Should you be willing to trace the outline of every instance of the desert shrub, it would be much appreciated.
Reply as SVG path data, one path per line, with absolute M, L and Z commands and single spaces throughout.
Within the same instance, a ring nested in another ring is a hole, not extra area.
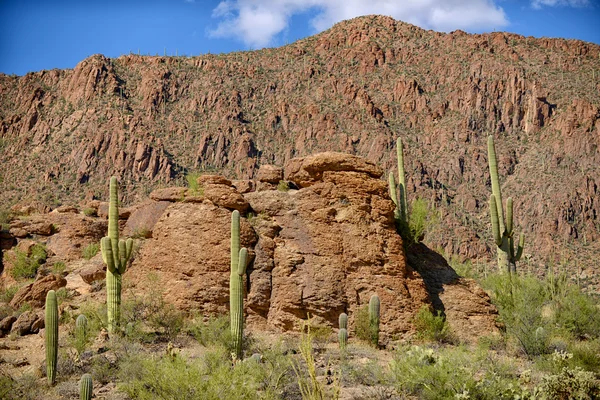
M 187 326 L 185 329 L 187 333 L 194 337 L 199 343 L 206 347 L 217 345 L 223 347 L 229 351 L 233 351 L 233 339 L 230 328 L 230 319 L 228 315 L 210 316 L 205 322 L 201 315 L 197 315 L 188 321 Z
M 278 399 L 279 384 L 283 381 L 276 382 L 271 378 L 275 377 L 272 363 L 250 359 L 233 365 L 226 350 L 222 348 L 218 348 L 205 354 L 200 359 L 188 360 L 181 356 L 166 356 L 159 358 L 141 355 L 126 359 L 121 368 L 120 378 L 122 382 L 120 389 L 132 398 L 141 400 L 161 398 L 176 399 L 196 399 L 200 398 L 208 400 L 217 399 Z
M 553 328 L 542 315 L 542 310 L 547 300 L 546 294 L 543 286 L 539 280 L 530 276 L 521 277 L 514 275 L 505 274 L 501 275 L 490 275 L 484 282 L 484 286 L 488 288 L 493 301 L 499 310 L 500 317 L 506 326 L 507 332 L 517 340 L 520 348 L 527 356 L 531 357 L 551 352 L 549 346 Z
M 26 253 L 19 250 L 15 250 L 15 260 L 13 264 L 13 268 L 11 271 L 11 275 L 16 279 L 33 278 L 36 276 L 38 268 L 46 261 L 47 255 L 45 246 L 41 244 L 35 244 L 31 249 L 31 255 L 28 256 Z
M 591 297 L 581 292 L 577 286 L 573 285 L 568 285 L 566 289 L 562 292 L 562 296 L 555 299 L 555 311 L 554 315 L 555 323 L 564 328 L 577 337 L 581 338 L 585 337 L 594 338 L 600 338 L 600 309 Z
M 86 259 L 86 260 L 90 260 L 92 258 L 97 254 L 100 249 L 99 244 L 94 242 L 89 244 L 85 247 L 84 248 L 82 252 L 82 257 Z
M 88 216 L 89 217 L 93 217 L 97 216 L 97 210 L 94 208 L 84 208 L 83 211 L 84 215 Z
M 149 285 L 147 289 L 141 296 L 130 292 L 122 303 L 122 324 L 125 328 L 125 333 L 129 338 L 144 342 L 150 342 L 159 339 L 171 340 L 180 332 L 183 327 L 183 313 L 176 309 L 173 305 L 166 303 L 159 285 L 158 277 L 154 274 L 149 274 L 147 278 Z
M 371 341 L 371 330 L 368 305 L 364 305 L 357 309 L 356 312 L 354 321 L 355 323 L 355 334 L 358 339 L 369 342 Z
M 65 272 L 66 268 L 66 266 L 64 262 L 58 261 L 59 262 L 55 262 L 52 266 L 52 271 L 54 274 L 61 275 Z
M 409 349 L 400 349 L 390 365 L 392 382 L 400 394 L 414 395 L 423 399 L 500 399 L 529 398 L 529 390 L 519 382 L 516 369 L 513 365 L 506 365 L 498 359 L 481 352 L 477 352 L 461 347 L 440 349 L 426 348 L 415 346 Z
M 563 367 L 562 371 L 558 374 L 544 377 L 541 387 L 541 394 L 543 398 L 554 399 L 561 399 L 590 400 L 600 398 L 600 381 L 596 379 L 595 374 L 589 371 L 585 371 L 578 367 L 571 369 L 567 367 Z
M 433 341 L 446 341 L 449 337 L 449 327 L 444 317 L 438 309 L 436 316 L 430 310 L 428 306 L 422 306 L 415 316 L 414 323 L 418 336 L 423 339 Z
M 439 221 L 439 216 L 438 212 L 430 208 L 426 200 L 418 198 L 411 202 L 408 215 L 408 223 L 404 223 L 403 221 L 398 221 L 398 229 L 402 237 L 408 245 L 422 241 L 426 233 L 434 227 Z
M 31 374 L 26 374 L 14 379 L 1 371 L 0 372 L 0 399 L 7 400 L 37 400 L 42 398 L 43 385 L 40 380 Z
M 385 383 L 388 381 L 386 374 L 376 359 L 372 358 L 365 363 L 349 362 L 348 358 L 344 358 L 340 366 L 342 383 L 349 385 L 353 385 L 374 386 Z
M 19 289 L 19 285 L 14 285 L 12 286 L 7 286 L 9 287 L 3 286 L 0 290 L 0 302 L 9 303 L 13 298 L 16 293 Z
M 188 187 L 193 194 L 199 195 L 203 195 L 203 188 L 199 185 L 198 181 L 198 177 L 202 174 L 198 172 L 189 172 L 189 173 L 185 175 L 186 182 Z
M 279 191 L 286 192 L 290 190 L 288 182 L 282 180 L 278 182 L 277 189 Z

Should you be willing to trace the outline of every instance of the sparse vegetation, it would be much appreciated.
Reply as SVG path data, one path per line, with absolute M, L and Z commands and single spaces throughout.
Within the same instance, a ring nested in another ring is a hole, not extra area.
M 87 260 L 89 260 L 98 254 L 98 252 L 100 249 L 99 244 L 94 242 L 87 245 L 82 251 L 82 257 L 86 259 Z
M 41 264 L 45 263 L 47 256 L 46 247 L 39 243 L 32 246 L 30 250 L 30 255 L 15 248 L 15 258 L 11 274 L 13 278 L 18 279 L 34 278 Z
M 428 306 L 424 306 L 416 313 L 414 324 L 418 334 L 418 337 L 425 340 L 443 342 L 449 339 L 449 327 L 444 317 L 438 309 L 436 314 L 432 313 Z

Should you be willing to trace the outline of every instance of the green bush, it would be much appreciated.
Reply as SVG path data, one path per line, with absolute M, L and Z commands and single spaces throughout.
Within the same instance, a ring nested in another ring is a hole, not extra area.
M 357 338 L 367 342 L 371 342 L 371 328 L 369 314 L 368 304 L 365 305 L 357 309 L 354 320 L 355 324 L 355 334 Z
M 196 399 L 200 398 L 208 400 L 237 399 L 278 399 L 280 390 L 284 382 L 281 373 L 285 369 L 280 357 L 264 356 L 262 361 L 249 360 L 232 364 L 227 351 L 222 347 L 204 354 L 200 359 L 188 360 L 178 355 L 161 357 L 140 355 L 126 359 L 120 369 L 121 390 L 132 398 L 141 400 L 168 399 Z
M 35 244 L 31 249 L 31 255 L 28 256 L 26 253 L 19 250 L 15 250 L 15 259 L 11 273 L 12 277 L 16 279 L 33 278 L 36 276 L 38 268 L 46 261 L 47 255 L 45 246 L 41 244 Z
M 84 215 L 88 216 L 89 217 L 93 217 L 97 216 L 97 210 L 94 208 L 84 208 L 83 211 Z
M 203 187 L 200 186 L 198 182 L 198 178 L 200 177 L 201 173 L 197 172 L 190 172 L 184 176 L 187 182 L 188 187 L 193 194 L 202 196 L 204 192 Z
M 186 332 L 192 336 L 202 345 L 206 347 L 217 345 L 223 347 L 229 351 L 233 351 L 233 339 L 230 328 L 230 319 L 228 315 L 210 316 L 204 323 L 202 316 L 197 315 L 188 322 L 186 329 Z
M 426 200 L 417 198 L 410 205 L 408 216 L 408 225 L 402 221 L 398 221 L 398 229 L 402 237 L 405 241 L 407 245 L 418 243 L 423 240 L 426 233 L 439 223 L 439 213 L 436 211 L 430 208 Z
M 543 398 L 552 399 L 564 399 L 591 400 L 600 398 L 600 381 L 596 379 L 595 374 L 577 367 L 573 369 L 564 366 L 560 374 L 548 376 L 543 378 L 543 383 L 541 387 L 541 394 Z
M 65 272 L 66 268 L 66 264 L 64 262 L 58 261 L 59 262 L 55 262 L 52 266 L 52 271 L 54 274 L 61 275 Z
M 16 293 L 19 289 L 19 285 L 12 285 L 14 286 L 9 286 L 7 287 L 3 286 L 0 290 L 0 302 L 7 303 L 9 303 L 13 298 Z
M 444 317 L 438 309 L 436 316 L 430 310 L 428 306 L 422 306 L 419 310 L 414 319 L 414 324 L 417 331 L 418 337 L 426 340 L 443 342 L 449 338 L 449 327 Z
M 529 398 L 530 394 L 528 390 L 519 380 L 518 372 L 514 365 L 507 363 L 487 352 L 474 352 L 470 349 L 461 347 L 432 349 L 415 346 L 409 349 L 400 349 L 390 365 L 392 382 L 400 394 L 413 395 L 421 399 L 522 399 Z
M 100 249 L 99 244 L 94 242 L 89 244 L 83 249 L 82 253 L 82 257 L 86 259 L 86 260 L 90 260 L 92 258 L 97 254 Z
M 279 191 L 286 192 L 290 190 L 288 182 L 282 180 L 278 182 L 277 189 Z

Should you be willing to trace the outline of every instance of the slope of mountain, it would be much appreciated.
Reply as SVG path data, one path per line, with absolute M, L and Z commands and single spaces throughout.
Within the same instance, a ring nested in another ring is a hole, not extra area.
M 388 17 L 368 16 L 345 21 L 320 34 L 280 48 L 196 57 L 170 57 L 125 55 L 113 60 L 97 54 L 79 63 L 75 69 L 34 72 L 21 77 L 0 75 L 0 208 L 36 201 L 50 205 L 74 203 L 96 197 L 106 198 L 107 178 L 115 173 L 125 184 L 124 203 L 142 200 L 154 188 L 177 183 L 189 171 L 219 171 L 231 178 L 252 178 L 260 164 L 282 164 L 291 158 L 328 150 L 362 155 L 391 171 L 395 164 L 395 138 L 404 138 L 409 199 L 425 198 L 442 212 L 441 223 L 424 238 L 431 247 L 472 259 L 489 259 L 493 252 L 487 203 L 490 192 L 486 144 L 487 134 L 495 134 L 503 192 L 515 199 L 516 227 L 528 235 L 522 268 L 538 269 L 551 263 L 565 265 L 594 291 L 594 272 L 599 270 L 595 257 L 600 251 L 600 46 L 575 40 L 527 38 L 509 33 L 470 35 L 458 30 L 449 34 L 426 31 Z

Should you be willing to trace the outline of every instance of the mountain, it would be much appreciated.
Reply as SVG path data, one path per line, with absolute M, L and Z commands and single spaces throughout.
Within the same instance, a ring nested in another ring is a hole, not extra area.
M 128 54 L 112 60 L 98 54 L 81 61 L 74 70 L 39 71 L 21 77 L 0 75 L 0 205 L 2 209 L 33 202 L 53 207 L 107 196 L 108 177 L 115 174 L 124 184 L 123 203 L 142 201 L 153 189 L 183 183 L 188 172 L 215 171 L 236 179 L 253 177 L 261 164 L 283 165 L 288 159 L 324 151 L 340 151 L 363 156 L 389 171 L 395 168 L 395 139 L 403 137 L 409 200 L 422 197 L 441 211 L 441 223 L 426 234 L 426 244 L 464 259 L 487 261 L 494 255 L 487 201 L 491 192 L 487 161 L 486 139 L 489 134 L 495 135 L 500 177 L 505 195 L 514 197 L 516 229 L 526 233 L 525 257 L 519 268 L 538 271 L 545 265 L 562 265 L 592 290 L 600 290 L 594 281 L 600 244 L 600 46 L 583 41 L 527 37 L 501 32 L 473 35 L 458 31 L 447 34 L 424 30 L 388 17 L 368 16 L 345 21 L 322 33 L 280 48 L 215 55 L 168 57 Z

